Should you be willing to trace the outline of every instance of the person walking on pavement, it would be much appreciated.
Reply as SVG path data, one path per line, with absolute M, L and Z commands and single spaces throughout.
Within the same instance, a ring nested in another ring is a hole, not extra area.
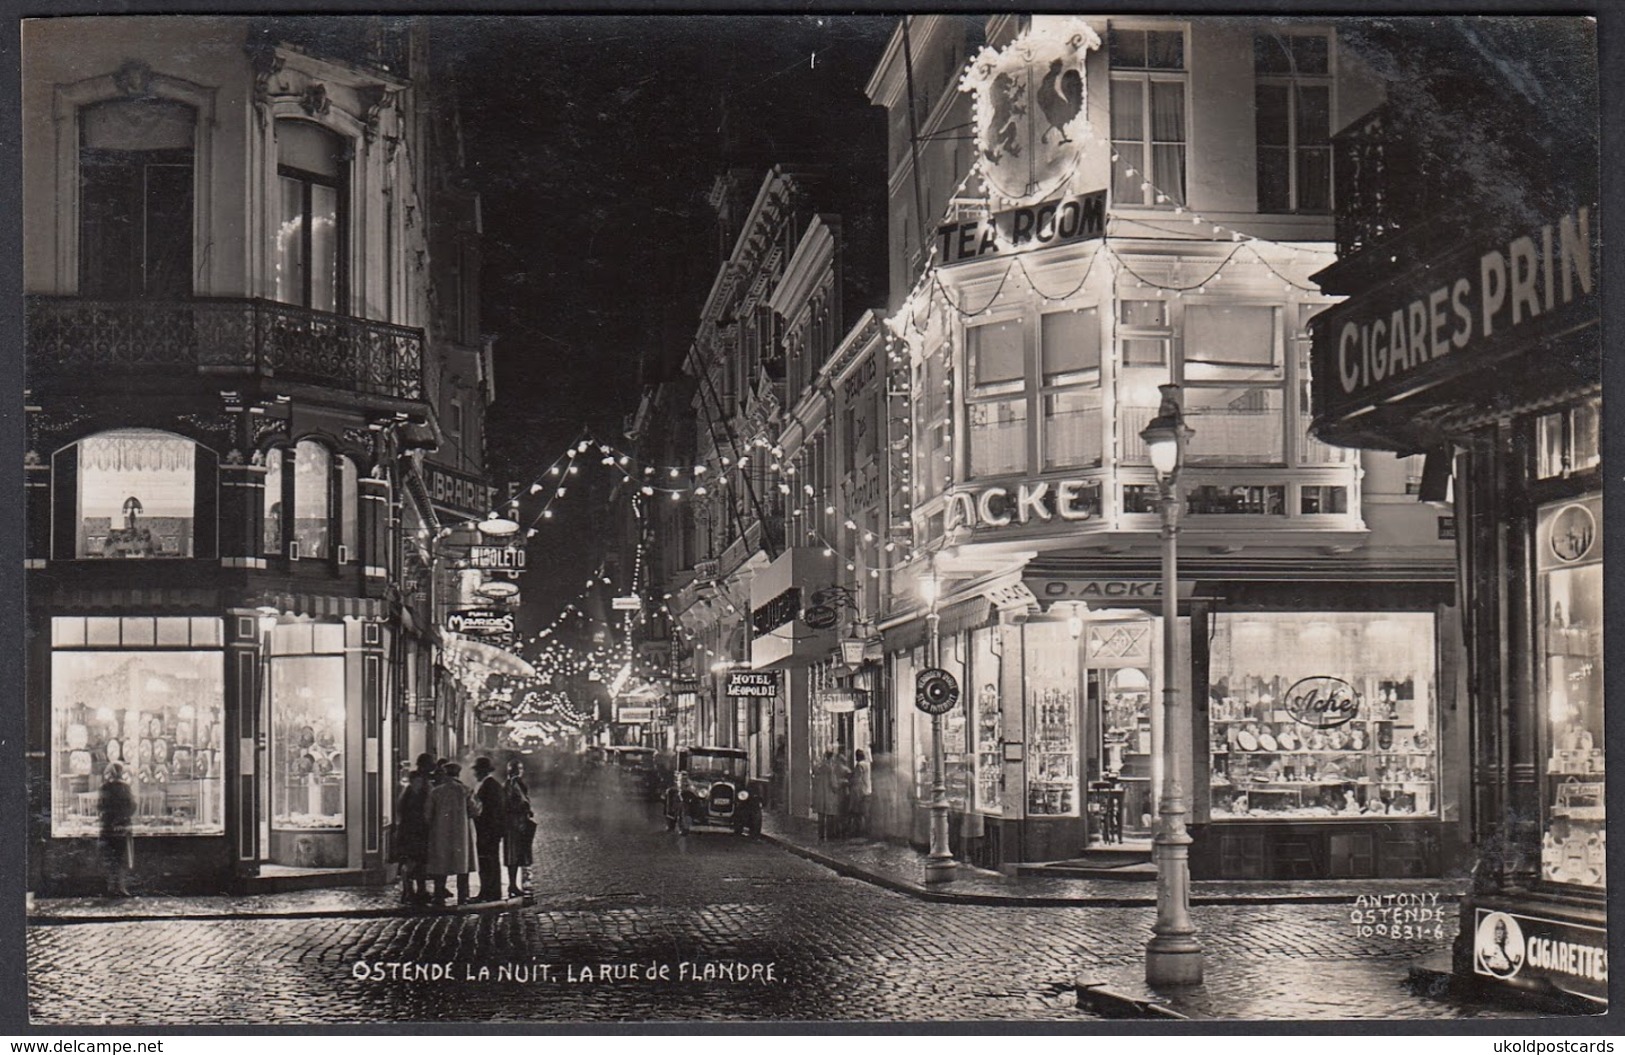
M 831 827 L 830 838 L 844 838 L 848 825 L 848 809 L 849 787 L 852 768 L 843 751 L 838 750 L 832 753 L 831 766 L 826 777 L 829 783 L 831 814 Z
M 822 842 L 829 838 L 832 801 L 830 790 L 829 774 L 833 763 L 833 751 L 826 751 L 823 757 L 814 765 L 812 773 L 812 793 L 814 810 L 817 816 L 818 828 L 818 840 Z
M 135 800 L 129 785 L 126 767 L 120 762 L 113 762 L 106 769 L 98 798 L 101 849 L 106 868 L 107 896 L 120 898 L 130 896 L 128 877 L 133 868 L 133 843 L 132 826 L 136 808 Z
M 868 814 L 873 791 L 871 764 L 864 749 L 856 749 L 854 763 L 848 783 L 848 813 L 850 822 L 847 834 L 851 836 L 866 837 L 868 832 Z
M 501 844 L 506 828 L 504 792 L 502 784 L 494 775 L 494 765 L 489 757 L 481 756 L 474 761 L 473 768 L 476 785 L 475 796 L 479 809 L 474 821 L 477 865 L 480 884 L 477 902 L 502 901 L 501 874 Z
M 448 898 L 447 876 L 456 875 L 458 904 L 469 902 L 469 870 L 474 857 L 472 819 L 479 815 L 480 805 L 460 779 L 461 766 L 448 761 L 440 769 L 443 781 L 430 790 L 425 809 L 428 831 L 426 871 L 435 878 L 436 886 L 432 901 L 442 906 Z
M 529 889 L 528 870 L 532 864 L 532 846 L 537 827 L 524 774 L 524 762 L 515 757 L 509 761 L 506 768 L 506 781 L 503 788 L 504 819 L 503 850 L 509 881 L 508 897 L 524 897 Z M 520 882 L 521 870 L 525 870 L 527 881 L 523 886 Z
M 428 901 L 426 866 L 429 836 L 428 801 L 435 772 L 435 758 L 425 752 L 419 755 L 399 798 L 395 816 L 399 819 L 394 837 L 395 860 L 401 865 L 403 882 L 402 899 L 409 903 L 421 904 Z

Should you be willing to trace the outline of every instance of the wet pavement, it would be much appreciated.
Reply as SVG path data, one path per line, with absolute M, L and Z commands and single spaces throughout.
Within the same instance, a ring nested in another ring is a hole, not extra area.
M 1065 883 L 1077 895 L 1079 880 L 1017 880 L 966 871 L 961 892 L 1038 890 L 1030 900 L 936 902 L 874 881 L 841 873 L 773 842 L 704 831 L 678 837 L 640 804 L 540 800 L 535 902 L 435 913 L 404 911 L 392 891 L 342 890 L 243 898 L 137 899 L 113 903 L 36 903 L 28 937 L 31 1016 L 40 1023 L 325 1023 L 386 1020 L 427 1022 L 780 1021 L 1091 1021 L 1076 999 L 1079 979 L 1134 989 L 1153 912 L 1142 905 L 1045 902 L 1057 894 L 1028 883 Z M 1455 914 L 1425 936 L 1405 941 L 1361 936 L 1348 918 L 1352 900 L 1197 904 L 1193 915 L 1208 951 L 1209 983 L 1176 999 L 1151 993 L 1174 1010 L 1203 1018 L 1457 1018 L 1508 1013 L 1415 994 L 1404 985 L 1410 962 L 1449 947 Z M 870 867 L 908 849 L 853 843 L 846 851 Z

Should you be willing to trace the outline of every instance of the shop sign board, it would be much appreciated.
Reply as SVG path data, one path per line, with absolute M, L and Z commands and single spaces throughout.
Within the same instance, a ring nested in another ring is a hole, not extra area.
M 1600 315 L 1598 244 L 1593 238 L 1593 207 L 1580 207 L 1506 242 L 1466 244 L 1436 260 L 1405 261 L 1409 270 L 1365 295 L 1356 296 L 1322 313 L 1313 323 L 1313 366 L 1317 416 L 1336 418 L 1489 368 L 1503 356 L 1597 321 Z
M 1094 579 L 1048 578 L 1026 580 L 1025 584 L 1040 601 L 1045 604 L 1061 601 L 1148 603 L 1159 602 L 1163 596 L 1161 579 Z M 1195 580 L 1180 580 L 1177 584 L 1178 599 L 1188 599 L 1194 595 L 1196 584 Z
M 515 629 L 514 617 L 512 613 L 496 609 L 463 609 L 451 611 L 447 616 L 446 629 L 451 632 L 482 636 L 494 636 L 514 633 Z
M 635 594 L 613 597 L 612 602 L 612 610 L 619 611 L 635 611 L 642 607 L 641 598 Z
M 1061 198 L 997 213 L 987 218 L 942 226 L 937 231 L 938 258 L 944 266 L 1015 253 L 1034 248 L 1047 248 L 1102 237 L 1105 229 L 1106 191 L 1101 191 Z
M 849 713 L 867 708 L 868 704 L 867 693 L 862 690 L 850 689 L 831 689 L 822 691 L 817 694 L 817 701 L 821 709 L 828 713 Z
M 755 636 L 763 636 L 795 620 L 801 613 L 801 589 L 793 586 L 752 610 L 752 631 Z
M 949 531 L 962 526 L 974 529 L 1009 527 L 1014 524 L 1087 521 L 1100 514 L 1100 484 L 1092 481 L 1062 479 L 1021 482 L 1013 487 L 999 486 L 952 491 L 948 496 L 944 528 Z
M 829 629 L 835 626 L 839 619 L 838 611 L 833 606 L 820 604 L 808 607 L 802 615 L 802 620 L 810 629 L 819 630 Z
M 916 707 L 923 712 L 935 716 L 945 714 L 953 708 L 960 698 L 960 689 L 956 678 L 948 671 L 938 668 L 925 668 L 916 675 Z
M 699 692 L 700 685 L 697 679 L 676 679 L 671 682 L 671 690 L 674 695 L 693 695 Z
M 475 709 L 475 716 L 481 722 L 487 724 L 505 724 L 512 719 L 514 712 L 513 706 L 509 702 L 492 700 L 478 705 Z
M 468 563 L 470 567 L 482 570 L 523 570 L 526 566 L 526 551 L 520 546 L 472 546 L 469 551 Z
M 648 706 L 617 706 L 615 716 L 616 722 L 623 724 L 649 724 L 655 721 L 656 711 L 654 707 Z
M 1540 917 L 1481 908 L 1476 909 L 1474 972 L 1515 986 L 1534 989 L 1552 988 L 1595 1000 L 1608 1000 L 1608 962 L 1607 935 L 1603 929 Z
M 727 674 L 725 692 L 728 697 L 741 698 L 772 698 L 778 696 L 779 686 L 778 671 L 734 671 Z
M 482 478 L 425 462 L 422 466 L 422 474 L 431 502 L 437 509 L 461 518 L 483 519 L 492 508 L 495 489 Z

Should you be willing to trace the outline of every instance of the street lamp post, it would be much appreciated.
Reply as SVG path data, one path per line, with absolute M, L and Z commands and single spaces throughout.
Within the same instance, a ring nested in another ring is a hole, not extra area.
M 948 817 L 949 805 L 947 796 L 941 713 L 933 713 L 931 717 L 932 747 L 932 783 L 930 806 L 930 834 L 929 851 L 925 867 L 925 881 L 929 884 L 949 882 L 954 879 L 957 865 L 949 849 Z M 938 605 L 940 589 L 933 555 L 925 577 L 921 581 L 922 598 L 927 604 L 926 620 L 928 635 L 927 664 L 934 668 L 940 666 L 939 616 Z
M 1183 420 L 1180 386 L 1168 384 L 1160 386 L 1161 402 L 1157 416 L 1140 432 L 1157 475 L 1161 513 L 1163 625 L 1162 778 L 1159 806 L 1159 825 L 1153 841 L 1153 857 L 1157 873 L 1157 913 L 1146 955 L 1146 981 L 1153 985 L 1195 985 L 1203 979 L 1203 953 L 1190 915 L 1189 836 L 1185 823 L 1189 808 L 1185 778 L 1191 763 L 1191 710 L 1175 688 L 1177 631 L 1177 528 L 1180 474 L 1184 450 L 1193 433 Z

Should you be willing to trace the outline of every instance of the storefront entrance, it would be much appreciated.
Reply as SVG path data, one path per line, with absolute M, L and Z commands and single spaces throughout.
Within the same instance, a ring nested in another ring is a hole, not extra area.
M 269 732 L 260 749 L 260 817 L 262 864 L 295 868 L 343 868 L 351 865 L 347 799 L 352 751 L 342 624 L 290 623 L 271 628 L 260 726 Z
M 1080 643 L 1084 682 L 1084 772 L 1087 790 L 1086 832 L 1088 845 L 1095 846 L 1148 841 L 1151 835 L 1155 816 L 1153 712 L 1160 694 L 1160 676 L 1153 652 L 1159 639 L 1157 619 L 1143 618 L 1085 622 Z

